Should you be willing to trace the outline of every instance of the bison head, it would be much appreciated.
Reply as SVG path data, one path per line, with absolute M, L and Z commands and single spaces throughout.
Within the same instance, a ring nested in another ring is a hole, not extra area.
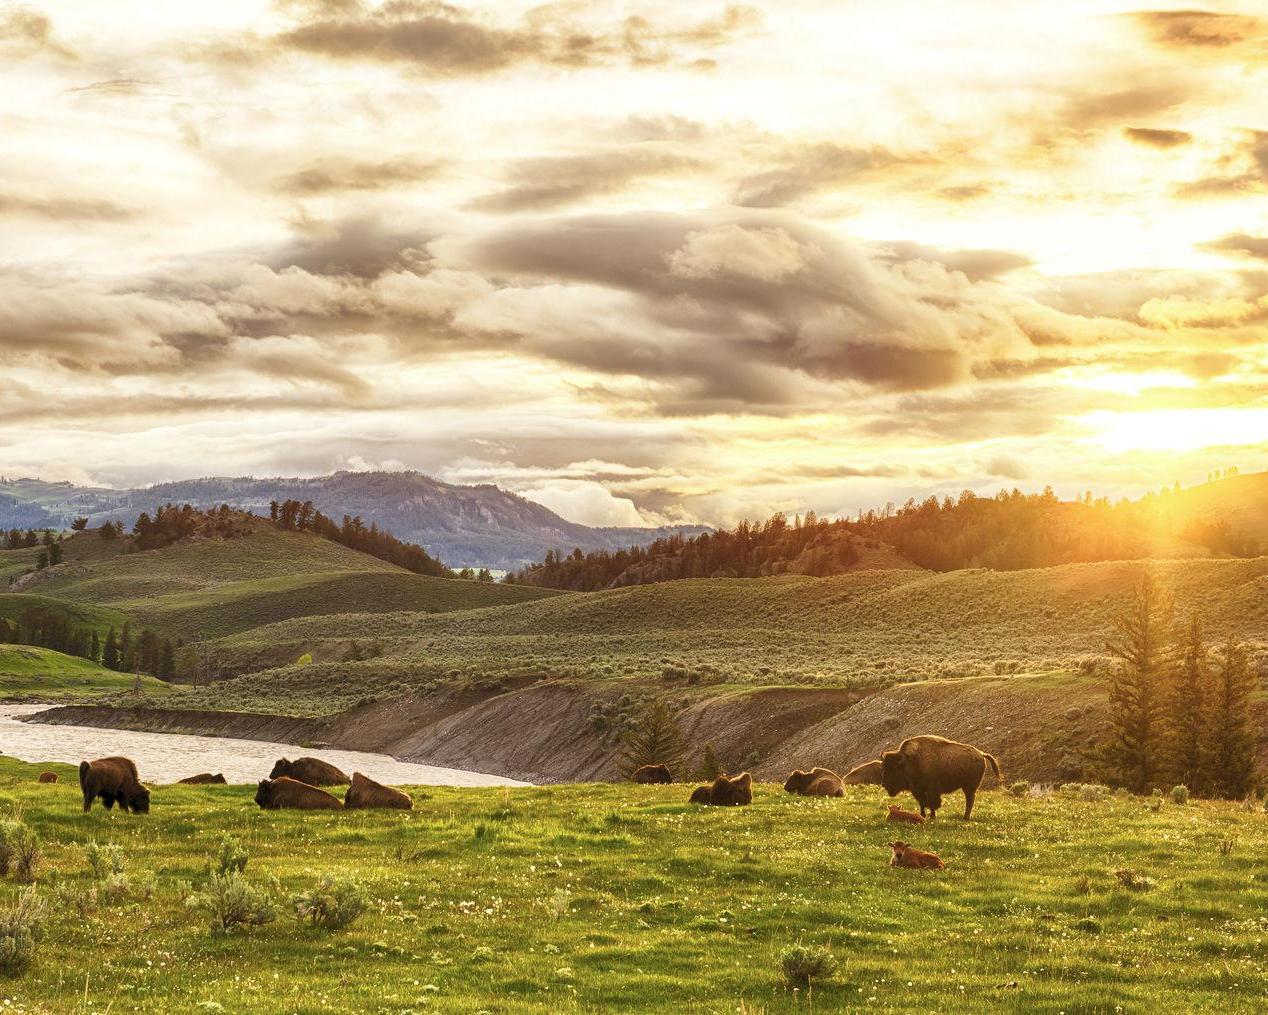
M 128 803 L 133 812 L 139 814 L 148 814 L 150 807 L 150 790 L 143 785 L 139 785 L 132 793 Z
M 281 758 L 274 765 L 269 777 L 271 779 L 275 779 L 289 774 L 291 764 L 288 759 Z
M 802 770 L 795 770 L 789 776 L 784 785 L 784 790 L 789 793 L 797 793 L 804 789 L 810 774 Z
M 254 799 L 259 807 L 264 808 L 269 807 L 271 794 L 270 792 L 271 786 L 270 780 L 262 780 L 258 783 L 257 792 Z
M 885 751 L 881 757 L 882 766 L 881 783 L 888 795 L 892 797 L 909 788 L 909 784 L 906 766 L 906 760 L 900 751 Z

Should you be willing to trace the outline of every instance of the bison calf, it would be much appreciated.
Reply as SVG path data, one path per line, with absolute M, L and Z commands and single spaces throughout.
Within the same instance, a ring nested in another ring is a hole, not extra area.
M 783 785 L 786 792 L 807 796 L 841 797 L 844 795 L 842 781 L 833 771 L 823 768 L 817 767 L 809 771 L 794 770 Z
M 358 772 L 353 774 L 350 786 L 345 795 L 344 802 L 345 809 L 368 809 L 375 808 L 412 810 L 412 798 L 406 793 L 396 788 L 383 785 Z
M 899 868 L 941 870 L 945 868 L 945 863 L 934 853 L 922 850 L 900 841 L 890 843 L 892 852 L 889 866 Z
M 896 805 L 889 805 L 887 819 L 888 822 L 915 824 L 924 824 L 925 818 L 918 814 L 903 809 Z
M 326 791 L 288 777 L 283 776 L 275 779 L 259 781 L 255 802 L 263 809 L 343 809 L 343 803 Z
M 38 783 L 57 783 L 59 780 L 57 773 L 47 771 L 40 774 L 38 778 Z
M 334 765 L 313 757 L 301 757 L 293 761 L 283 758 L 276 762 L 270 774 L 269 779 L 287 777 L 314 786 L 345 785 L 350 783 L 349 777 Z
M 91 761 L 81 761 L 79 768 L 79 780 L 83 796 L 83 810 L 88 813 L 94 800 L 100 798 L 105 809 L 111 810 L 117 801 L 123 810 L 140 814 L 149 812 L 150 792 L 140 781 L 135 763 L 125 757 L 109 757 Z
M 662 764 L 640 766 L 634 771 L 631 777 L 635 783 L 646 784 L 671 784 L 673 780 L 669 768 Z

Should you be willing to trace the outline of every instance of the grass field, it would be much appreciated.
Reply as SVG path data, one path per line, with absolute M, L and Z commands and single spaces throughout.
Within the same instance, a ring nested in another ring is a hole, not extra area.
M 1250 1012 L 1268 1005 L 1268 861 L 1264 814 L 1223 803 L 1151 804 L 1139 799 L 1020 798 L 985 793 L 971 825 L 950 815 L 901 837 L 939 852 L 950 866 L 943 874 L 891 870 L 879 789 L 857 787 L 845 801 L 789 798 L 775 785 L 761 785 L 750 809 L 697 809 L 683 803 L 688 787 L 577 786 L 507 790 L 416 789 L 414 813 L 260 812 L 248 787 L 159 787 L 149 816 L 82 814 L 71 768 L 54 787 L 33 783 L 42 767 L 0 759 L 0 797 L 41 836 L 45 857 L 38 888 L 50 902 L 50 928 L 34 966 L 0 988 L 7 1010 L 22 1012 L 174 1012 L 328 1013 L 637 1011 L 662 1012 L 908 1011 Z M 227 832 L 251 853 L 247 873 L 259 883 L 276 877 L 280 898 L 312 887 L 323 874 L 358 881 L 372 902 L 365 916 L 339 933 L 300 927 L 284 910 L 274 923 L 216 938 L 185 902 Z M 89 840 L 120 845 L 133 884 L 154 880 L 151 898 L 95 899 L 84 847 Z M 794 943 L 830 948 L 840 965 L 836 977 L 794 994 L 780 981 L 779 955 Z M 1114 872 L 1122 869 L 1149 880 L 1127 889 Z M 9 901 L 19 887 L 5 883 L 0 896 Z
M 136 677 L 109 670 L 88 660 L 37 647 L 0 644 L 0 700 L 64 701 L 69 700 L 86 700 L 102 695 L 132 690 Z M 152 677 L 140 676 L 141 688 L 147 696 L 165 695 L 171 690 L 169 685 Z

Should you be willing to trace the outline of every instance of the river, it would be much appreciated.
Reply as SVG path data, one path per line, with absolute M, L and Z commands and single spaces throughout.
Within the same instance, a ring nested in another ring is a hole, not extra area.
M 356 770 L 382 783 L 401 785 L 483 786 L 520 786 L 528 784 L 497 776 L 398 761 L 389 755 L 328 749 L 311 749 L 288 744 L 193 735 L 152 733 L 89 727 L 24 723 L 20 719 L 51 706 L 32 704 L 0 704 L 0 753 L 27 762 L 60 762 L 77 764 L 82 760 L 120 754 L 135 760 L 144 782 L 155 784 L 169 783 L 202 772 L 222 773 L 229 783 L 254 783 L 267 776 L 279 757 L 313 756 L 332 763 L 350 775 Z

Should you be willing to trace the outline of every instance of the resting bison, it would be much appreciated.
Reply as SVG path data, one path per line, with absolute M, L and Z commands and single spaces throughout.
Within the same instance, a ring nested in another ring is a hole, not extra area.
M 786 792 L 807 796 L 841 797 L 844 795 L 842 781 L 833 771 L 823 768 L 817 767 L 809 771 L 794 770 L 783 785 Z
M 733 778 L 729 778 L 725 775 L 720 775 L 709 788 L 709 804 L 715 806 L 742 806 L 750 804 L 752 800 L 751 781 L 751 773 L 745 772 Z
M 57 783 L 59 780 L 57 773 L 47 771 L 40 774 L 38 778 L 38 783 Z
M 707 805 L 711 803 L 712 795 L 712 785 L 706 785 L 695 788 L 689 800 L 689 803 Z
M 343 805 L 336 797 L 325 791 L 283 775 L 279 778 L 259 781 L 255 802 L 263 809 L 343 809 Z
M 849 771 L 842 779 L 844 785 L 882 785 L 882 764 L 880 760 L 873 760 L 857 766 Z
M 226 779 L 222 774 L 200 773 L 196 775 L 184 778 L 178 781 L 178 784 L 204 785 L 207 784 L 226 784 Z
M 129 759 L 121 757 L 108 757 L 90 762 L 82 760 L 79 767 L 79 780 L 83 796 L 83 811 L 88 812 L 96 798 L 100 797 L 106 810 L 111 810 L 117 801 L 123 810 L 140 814 L 148 813 L 150 804 L 150 790 L 140 783 L 136 765 Z
M 922 824 L 925 822 L 925 818 L 918 814 L 903 809 L 896 805 L 889 805 L 886 821 L 896 823 Z
M 635 783 L 648 784 L 671 784 L 673 780 L 669 769 L 664 764 L 643 765 L 634 771 L 631 778 Z
M 892 852 L 889 867 L 941 870 L 945 868 L 945 863 L 934 853 L 921 850 L 901 841 L 895 841 L 890 844 Z
M 345 795 L 344 807 L 348 809 L 390 808 L 407 810 L 412 809 L 412 799 L 408 794 L 398 789 L 382 785 L 358 772 L 353 774 L 350 786 Z
M 965 796 L 965 820 L 970 818 L 975 796 L 989 764 L 998 780 L 1000 771 L 997 759 L 971 746 L 936 736 L 917 736 L 903 741 L 897 750 L 882 753 L 882 785 L 891 797 L 908 789 L 919 802 L 921 817 L 927 813 L 934 819 L 940 806 L 942 794 L 962 790 Z
M 345 785 L 350 783 L 349 777 L 333 765 L 319 759 L 310 757 L 302 757 L 293 761 L 283 758 L 278 760 L 268 778 L 275 779 L 286 777 L 314 786 Z

